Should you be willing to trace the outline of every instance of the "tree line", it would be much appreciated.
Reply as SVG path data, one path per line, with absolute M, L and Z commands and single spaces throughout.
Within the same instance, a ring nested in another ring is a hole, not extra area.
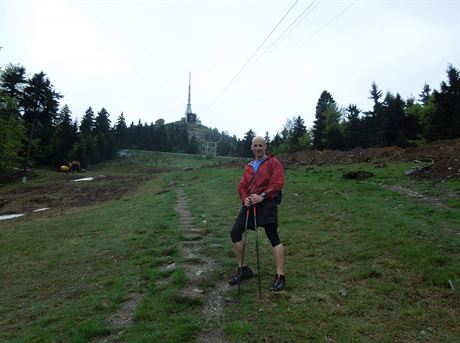
M 411 97 L 404 100 L 399 93 L 394 94 L 388 91 L 385 96 L 374 81 L 371 86 L 369 97 L 373 102 L 373 108 L 369 111 L 363 111 L 353 104 L 341 109 L 327 89 L 322 92 L 317 102 L 313 126 L 309 130 L 305 125 L 304 120 L 299 116 L 289 119 L 281 132 L 278 132 L 270 143 L 272 150 L 281 153 L 289 153 L 309 149 L 332 149 L 347 150 L 357 147 L 377 147 L 396 146 L 403 147 L 418 146 L 435 140 L 460 138 L 460 78 L 459 71 L 450 64 L 447 68 L 447 81 L 441 82 L 439 90 L 432 90 L 428 84 L 424 85 L 418 99 Z
M 96 113 L 90 105 L 80 121 L 72 120 L 72 112 L 66 104 L 60 106 L 61 96 L 43 71 L 28 77 L 25 67 L 18 64 L 9 64 L 0 72 L 0 170 L 21 163 L 24 171 L 32 164 L 47 165 L 54 168 L 71 160 L 79 160 L 83 167 L 113 158 L 119 149 L 138 149 L 197 154 L 202 152 L 203 142 L 218 142 L 217 155 L 251 157 L 251 142 L 256 133 L 251 129 L 240 139 L 233 135 L 200 125 L 191 125 L 181 121 L 166 124 L 162 118 L 151 124 L 138 122 L 127 125 L 122 111 L 113 125 L 108 112 L 104 107 Z M 439 90 L 433 90 L 425 83 L 418 99 L 410 98 L 405 100 L 397 93 L 386 92 L 385 96 L 374 81 L 371 86 L 369 97 L 373 102 L 373 110 L 365 112 L 353 104 L 341 109 L 330 93 L 324 89 L 317 102 L 313 126 L 309 129 L 300 115 L 288 120 L 284 127 L 272 137 L 266 131 L 265 138 L 271 151 L 277 153 L 290 153 L 308 149 L 336 149 L 345 150 L 357 147 L 413 146 L 436 140 L 460 137 L 460 77 L 457 69 L 450 64 L 447 69 L 447 81 L 442 82 Z

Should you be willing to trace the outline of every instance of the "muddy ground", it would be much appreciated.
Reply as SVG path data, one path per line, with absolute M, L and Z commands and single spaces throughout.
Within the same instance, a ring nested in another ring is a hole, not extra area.
M 418 172 L 414 172 L 411 176 L 439 180 L 460 178 L 460 137 L 459 139 L 432 142 L 422 147 L 406 148 L 395 147 L 377 148 L 356 148 L 349 151 L 326 150 L 320 151 L 316 150 L 299 152 L 291 155 L 280 155 L 285 165 L 299 164 L 326 165 L 334 165 L 358 163 L 368 163 L 379 164 L 391 162 L 402 162 L 419 161 L 421 167 Z
M 46 211 L 48 215 L 60 215 L 64 210 L 77 208 L 104 202 L 106 201 L 119 199 L 138 188 L 141 184 L 152 177 L 153 173 L 147 173 L 143 175 L 126 173 L 122 175 L 106 175 L 92 172 L 69 174 L 61 174 L 57 172 L 49 172 L 47 176 L 42 180 L 38 173 L 32 172 L 29 175 L 29 182 L 24 185 L 21 185 L 4 189 L 0 185 L 0 215 L 13 214 L 29 214 L 39 209 L 50 208 Z M 93 180 L 87 181 L 73 181 L 75 180 L 89 177 L 93 178 Z

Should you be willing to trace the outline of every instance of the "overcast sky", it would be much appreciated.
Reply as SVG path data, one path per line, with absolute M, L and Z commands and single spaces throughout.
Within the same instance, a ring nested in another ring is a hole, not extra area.
M 192 73 L 191 107 L 205 125 L 241 138 L 250 128 L 262 136 L 267 130 L 271 136 L 282 129 L 287 120 L 300 115 L 308 127 L 312 126 L 317 101 L 323 89 L 329 91 L 341 108 L 354 102 L 362 111 L 370 110 L 369 89 L 373 81 L 385 92 L 399 93 L 405 98 L 419 95 L 425 82 L 435 89 L 446 79 L 446 69 L 449 63 L 460 69 L 460 0 L 404 1 L 346 0 L 339 1 L 297 0 L 12 0 L 0 0 L 0 67 L 10 62 L 22 64 L 29 74 L 45 71 L 57 91 L 64 95 L 61 104 L 68 104 L 75 118 L 80 119 L 90 105 L 96 113 L 105 106 L 113 123 L 122 111 L 128 124 L 139 121 L 150 123 L 162 118 L 167 122 L 180 120 L 186 110 L 189 70 Z

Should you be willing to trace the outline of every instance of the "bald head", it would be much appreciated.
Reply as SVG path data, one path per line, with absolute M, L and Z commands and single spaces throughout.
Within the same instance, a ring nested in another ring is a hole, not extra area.
M 266 157 L 265 153 L 267 148 L 264 138 L 260 136 L 257 136 L 253 138 L 251 148 L 252 151 L 256 160 L 262 160 Z
M 260 136 L 257 136 L 252 139 L 252 144 L 257 143 L 261 144 L 265 144 L 265 142 L 264 138 Z

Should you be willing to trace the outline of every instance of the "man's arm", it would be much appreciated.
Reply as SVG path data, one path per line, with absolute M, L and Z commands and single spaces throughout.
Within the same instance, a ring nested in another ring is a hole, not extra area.
M 266 193 L 266 197 L 273 199 L 277 196 L 279 191 L 283 188 L 285 180 L 284 173 L 284 169 L 280 161 L 276 158 L 272 158 L 270 162 L 271 163 L 272 173 L 270 178 L 270 182 L 268 186 L 264 191 Z

